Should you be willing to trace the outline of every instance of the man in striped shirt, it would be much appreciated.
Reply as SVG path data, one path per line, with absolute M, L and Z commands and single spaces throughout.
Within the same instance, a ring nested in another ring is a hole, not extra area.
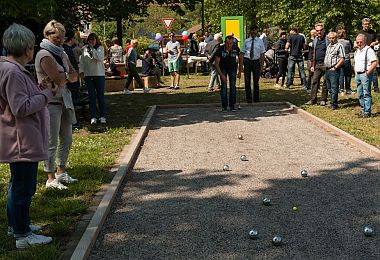
M 345 52 L 342 44 L 337 42 L 337 32 L 330 32 L 328 35 L 328 39 L 330 43 L 326 49 L 326 54 L 324 60 L 324 65 L 326 69 L 325 76 L 327 89 L 331 92 L 331 109 L 335 111 L 338 107 L 338 99 L 339 77 L 339 69 L 344 63 Z

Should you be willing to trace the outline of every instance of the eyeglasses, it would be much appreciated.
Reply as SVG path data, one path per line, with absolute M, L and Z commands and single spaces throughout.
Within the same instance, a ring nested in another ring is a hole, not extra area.
M 317 30 L 316 28 L 316 32 L 322 32 L 323 30 L 324 29 Z

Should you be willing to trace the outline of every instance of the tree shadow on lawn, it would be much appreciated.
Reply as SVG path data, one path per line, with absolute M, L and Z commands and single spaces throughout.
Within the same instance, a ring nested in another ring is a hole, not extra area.
M 273 259 L 282 258 L 311 259 L 378 259 L 380 255 L 380 235 L 371 238 L 363 236 L 363 226 L 370 222 L 378 231 L 380 227 L 380 207 L 378 189 L 380 182 L 378 161 L 371 159 L 363 159 L 346 163 L 341 166 L 318 172 L 312 172 L 310 177 L 303 179 L 297 171 L 292 178 L 257 179 L 254 175 L 254 168 L 251 173 L 231 172 L 221 172 L 205 169 L 184 173 L 180 170 L 160 170 L 148 171 L 137 169 L 127 176 L 94 247 L 89 259 L 119 258 L 140 259 L 262 259 L 266 258 Z M 284 245 L 277 248 L 270 243 L 271 238 L 277 234 L 283 235 Z M 247 233 L 253 226 L 259 231 L 259 240 L 250 240 Z M 265 195 L 272 199 L 272 206 L 267 207 L 262 205 L 262 199 Z M 298 206 L 298 211 L 292 212 L 292 206 Z M 264 189 L 258 182 L 266 183 Z

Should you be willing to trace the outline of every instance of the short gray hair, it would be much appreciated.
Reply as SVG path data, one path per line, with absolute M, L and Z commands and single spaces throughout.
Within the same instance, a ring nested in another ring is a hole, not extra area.
M 369 22 L 370 24 L 371 20 L 368 18 L 363 18 L 362 20 L 362 24 L 365 22 Z
M 35 35 L 31 30 L 24 26 L 19 24 L 14 23 L 9 26 L 6 30 L 3 35 L 3 46 L 7 51 L 8 55 L 11 55 L 15 57 L 20 57 L 24 55 L 28 49 L 33 49 L 35 42 Z
M 367 40 L 367 38 L 365 34 L 359 33 L 356 38 L 362 38 L 365 43 Z

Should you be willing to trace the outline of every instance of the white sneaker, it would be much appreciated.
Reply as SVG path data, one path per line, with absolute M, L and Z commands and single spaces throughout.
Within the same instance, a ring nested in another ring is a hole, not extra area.
M 144 88 L 144 93 L 149 93 L 151 90 L 151 88 L 147 87 L 148 88 Z
M 48 179 L 46 183 L 46 188 L 55 188 L 61 190 L 69 188 L 67 187 L 61 183 L 56 179 L 55 179 L 52 181 L 50 183 Z
M 55 177 L 58 182 L 71 183 L 78 182 L 78 179 L 73 178 L 66 173 L 68 172 L 65 172 L 61 174 L 55 173 Z
M 177 90 L 181 88 L 179 86 L 175 86 L 175 87 L 173 88 Z
M 91 118 L 90 124 L 93 125 L 97 123 L 97 119 L 95 118 Z
M 37 225 L 30 224 L 29 226 L 31 230 L 31 232 L 38 232 L 42 230 L 42 227 Z M 13 236 L 14 234 L 14 232 L 13 227 L 9 226 L 8 227 L 7 235 L 9 236 Z
M 52 237 L 45 236 L 41 235 L 37 235 L 32 233 L 26 237 L 17 238 L 16 241 L 16 248 L 21 249 L 27 248 L 31 246 L 39 245 L 48 244 L 53 241 Z
M 123 94 L 130 95 L 128 94 L 133 94 L 134 92 L 127 89 L 124 89 Z
M 100 117 L 99 120 L 101 124 L 106 124 L 106 118 L 104 117 Z

